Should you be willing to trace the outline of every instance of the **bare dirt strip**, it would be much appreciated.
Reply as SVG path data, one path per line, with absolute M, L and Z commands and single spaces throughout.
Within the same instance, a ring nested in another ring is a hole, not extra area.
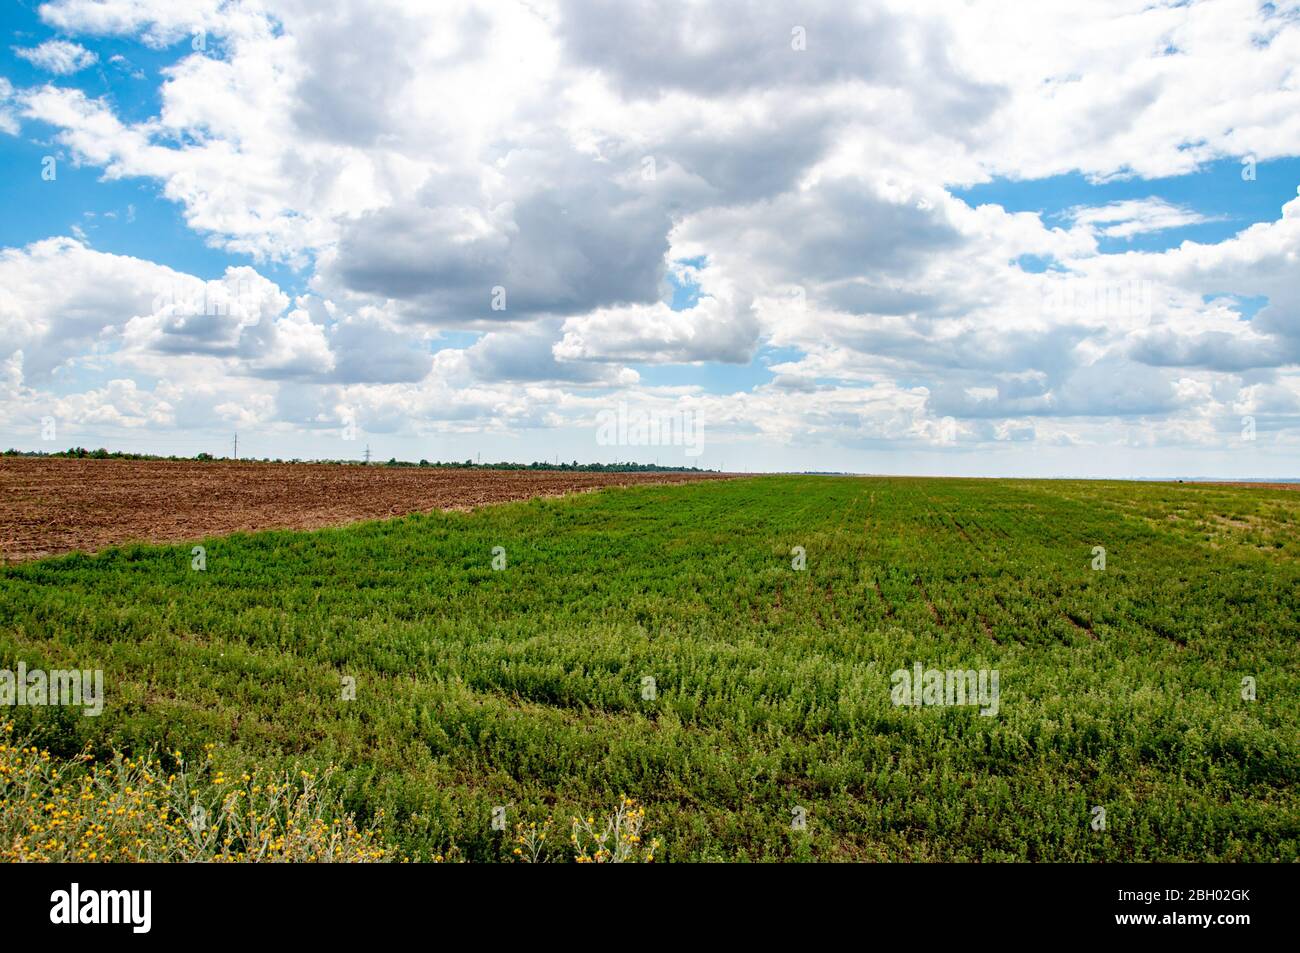
M 74 551 L 93 552 L 129 542 L 173 543 L 239 531 L 318 528 L 437 509 L 453 509 L 619 486 L 680 483 L 728 477 L 722 474 L 678 472 L 631 473 L 465 470 L 350 465 L 108 460 L 0 457 L 0 557 L 12 563 Z

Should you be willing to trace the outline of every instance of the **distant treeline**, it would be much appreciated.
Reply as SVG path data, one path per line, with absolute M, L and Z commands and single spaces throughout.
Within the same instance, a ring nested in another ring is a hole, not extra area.
M 475 463 L 471 458 L 464 461 L 429 461 L 423 458 L 418 463 L 391 458 L 386 462 L 376 461 L 368 465 L 377 466 L 455 469 L 512 470 L 587 472 L 706 472 L 700 468 L 626 462 L 616 463 L 543 462 L 521 463 L 513 462 Z M 208 461 L 233 462 L 231 457 L 217 457 L 207 453 L 200 453 L 192 457 L 156 455 L 75 447 L 60 451 L 22 451 L 12 448 L 3 452 L 4 457 L 38 457 L 84 459 L 113 459 L 147 461 Z M 291 459 L 253 458 L 239 458 L 238 462 L 250 463 L 316 463 L 364 466 L 368 464 L 352 459 Z

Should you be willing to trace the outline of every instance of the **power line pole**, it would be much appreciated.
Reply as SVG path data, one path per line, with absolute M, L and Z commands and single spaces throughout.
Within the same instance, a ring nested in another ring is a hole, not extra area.
M 364 461 L 367 466 L 370 461 L 371 456 L 371 452 L 369 447 L 367 443 L 364 452 Z
M 233 457 L 237 462 L 238 458 L 238 437 L 237 432 L 234 435 Z

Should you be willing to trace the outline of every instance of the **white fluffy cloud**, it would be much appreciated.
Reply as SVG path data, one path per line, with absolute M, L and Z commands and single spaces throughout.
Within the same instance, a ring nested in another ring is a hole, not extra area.
M 27 48 L 15 48 L 14 52 L 19 57 L 26 60 L 39 68 L 58 75 L 68 75 L 90 67 L 98 61 L 97 55 L 79 44 L 63 40 L 48 40 L 35 47 Z

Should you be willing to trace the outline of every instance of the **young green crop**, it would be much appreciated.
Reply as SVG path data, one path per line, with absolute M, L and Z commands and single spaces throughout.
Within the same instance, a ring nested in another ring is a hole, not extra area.
M 1185 484 L 770 477 L 695 485 L 633 488 L 304 533 L 272 532 L 205 540 L 206 570 L 191 570 L 191 547 L 133 547 L 0 569 L 0 667 L 104 669 L 105 713 L 90 719 L 74 709 L 9 709 L 39 744 L 70 757 L 88 743 L 100 749 L 200 751 L 215 741 L 224 770 L 334 765 L 342 806 L 364 826 L 383 812 L 387 836 L 401 854 L 509 860 L 520 822 L 563 831 L 593 808 L 636 798 L 660 859 L 1009 860 L 1296 860 L 1300 843 L 1300 717 L 1299 492 Z M 914 667 L 999 672 L 1000 701 L 992 717 L 972 707 L 894 705 L 890 674 Z

